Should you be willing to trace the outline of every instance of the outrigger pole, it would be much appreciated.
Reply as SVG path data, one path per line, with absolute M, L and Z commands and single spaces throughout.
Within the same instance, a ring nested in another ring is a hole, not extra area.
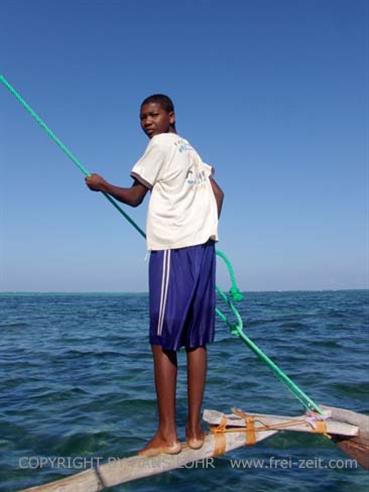
M 246 413 L 232 407 L 232 414 L 227 414 L 213 410 L 204 410 L 203 418 L 208 424 L 210 429 L 201 448 L 196 450 L 184 446 L 181 452 L 175 455 L 162 454 L 152 457 L 130 456 L 105 463 L 59 480 L 21 490 L 21 492 L 98 492 L 110 487 L 180 468 L 205 467 L 212 467 L 214 459 L 235 449 L 256 444 L 280 432 L 300 432 L 331 437 L 340 446 L 342 450 L 355 459 L 346 461 L 355 470 L 359 464 L 368 470 L 369 464 L 368 448 L 369 442 L 369 417 L 346 410 L 333 407 L 323 407 L 329 417 L 321 421 L 321 416 L 317 416 L 312 420 L 306 414 L 296 417 Z

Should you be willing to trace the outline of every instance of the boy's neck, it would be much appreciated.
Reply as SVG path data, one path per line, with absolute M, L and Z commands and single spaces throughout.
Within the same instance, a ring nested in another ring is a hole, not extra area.
M 151 140 L 154 136 L 166 134 L 170 133 L 171 134 L 177 134 L 176 130 L 174 129 L 170 129 L 166 132 L 159 133 L 157 134 L 152 136 L 150 139 Z

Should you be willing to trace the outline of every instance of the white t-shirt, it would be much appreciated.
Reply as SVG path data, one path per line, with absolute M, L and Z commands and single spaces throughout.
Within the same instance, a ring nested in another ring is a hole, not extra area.
M 152 190 L 148 210 L 146 234 L 147 232 L 147 250 L 159 250 L 181 248 L 206 243 L 209 239 L 218 240 L 218 217 L 216 201 L 209 178 L 213 173 L 213 168 L 202 161 L 199 155 L 186 140 L 174 133 L 164 133 L 155 136 L 151 139 L 142 158 L 135 164 L 130 175 Z

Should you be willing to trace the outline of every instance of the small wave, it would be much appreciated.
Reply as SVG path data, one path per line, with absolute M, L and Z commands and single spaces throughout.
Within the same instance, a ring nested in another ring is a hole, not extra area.
M 120 352 L 112 351 L 105 351 L 87 350 L 85 351 L 74 349 L 63 350 L 63 356 L 66 357 L 79 357 L 77 358 L 86 357 L 95 357 L 99 358 L 110 357 L 121 357 L 125 355 Z
M 312 344 L 314 347 L 329 348 L 346 348 L 344 344 L 339 341 L 335 340 L 314 340 Z
M 330 386 L 340 394 L 347 396 L 357 397 L 361 396 L 362 397 L 364 396 L 369 397 L 369 384 L 366 382 L 348 382 L 346 383 L 340 382 L 338 383 L 334 383 Z
M 261 326 L 264 326 L 274 321 L 270 319 L 258 319 L 256 320 L 250 320 L 246 323 L 249 328 Z
M 18 328 L 23 328 L 31 325 L 27 324 L 29 323 L 23 322 L 14 322 L 16 323 L 12 323 L 0 324 L 0 329 L 5 328 L 9 328 L 13 329 Z

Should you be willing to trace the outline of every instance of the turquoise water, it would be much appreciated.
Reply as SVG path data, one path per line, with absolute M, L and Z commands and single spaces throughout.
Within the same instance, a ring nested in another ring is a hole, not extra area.
M 148 342 L 148 299 L 146 294 L 1 294 L 0 397 L 0 491 L 14 491 L 82 471 L 83 458 L 99 457 L 101 463 L 111 458 L 129 456 L 142 447 L 155 431 L 156 413 L 151 354 Z M 369 368 L 368 347 L 369 291 L 246 293 L 241 310 L 248 334 L 316 401 L 369 414 Z M 197 492 L 245 490 L 263 492 L 369 491 L 369 473 L 345 463 L 346 457 L 333 443 L 319 436 L 282 433 L 252 447 L 240 449 L 215 460 L 211 467 L 185 468 L 109 489 L 113 491 L 131 490 L 145 492 L 163 490 L 185 492 L 190 487 Z M 204 407 L 228 412 L 232 405 L 250 411 L 297 416 L 301 411 L 300 405 L 242 343 L 218 323 L 215 343 L 209 346 L 209 365 Z M 179 358 L 179 374 L 177 400 L 179 434 L 183 439 L 186 407 L 185 353 L 181 350 Z M 41 464 L 41 457 L 66 459 L 56 467 Z M 248 459 L 244 468 L 234 468 L 236 459 Z M 273 460 L 286 459 L 288 465 L 273 467 Z M 264 459 L 263 469 L 253 459 Z M 305 458 L 312 460 L 310 468 L 306 468 Z

